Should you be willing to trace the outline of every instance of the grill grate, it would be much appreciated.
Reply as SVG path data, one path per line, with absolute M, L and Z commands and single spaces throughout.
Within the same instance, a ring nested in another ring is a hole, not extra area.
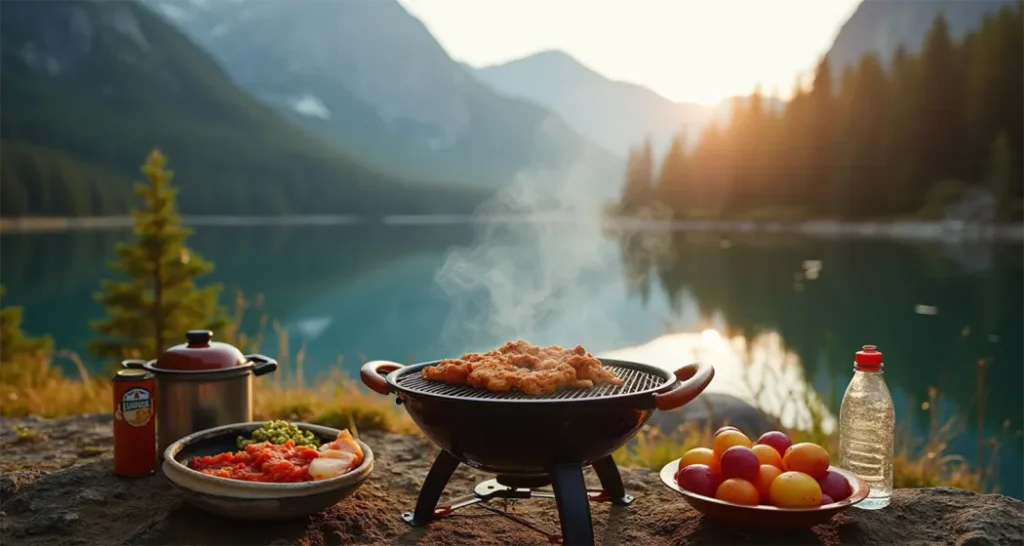
M 426 380 L 421 373 L 421 369 L 413 370 L 403 374 L 396 379 L 397 384 L 403 389 L 411 392 L 452 398 L 486 400 L 521 400 L 525 401 L 544 400 L 572 400 L 591 399 L 627 395 L 656 389 L 675 381 L 665 376 L 629 367 L 606 365 L 605 368 L 610 370 L 617 376 L 624 381 L 623 385 L 616 386 L 605 384 L 589 389 L 563 389 L 549 394 L 539 395 L 531 395 L 517 391 L 495 392 L 466 385 L 456 385 L 444 382 Z

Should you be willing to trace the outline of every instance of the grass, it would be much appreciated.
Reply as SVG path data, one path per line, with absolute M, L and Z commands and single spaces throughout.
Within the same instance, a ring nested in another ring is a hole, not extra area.
M 271 331 L 277 340 L 279 369 L 275 374 L 254 379 L 254 420 L 287 419 L 361 431 L 377 430 L 400 433 L 416 433 L 417 429 L 405 412 L 397 408 L 391 398 L 369 392 L 342 373 L 332 373 L 309 384 L 304 381 L 305 347 L 299 347 L 293 354 L 289 349 L 287 331 L 262 316 L 255 335 L 243 334 L 240 325 L 251 304 L 240 295 L 236 299 L 234 320 L 223 338 L 248 352 L 256 352 Z M 50 418 L 111 411 L 112 402 L 111 380 L 92 377 L 76 354 L 64 352 L 53 355 L 34 352 L 17 355 L 0 367 L 0 417 L 20 417 L 35 415 Z M 961 431 L 962 423 L 955 420 L 939 423 L 938 393 L 933 388 L 921 409 L 930 412 L 931 423 L 928 439 L 916 443 L 905 427 L 897 430 L 894 474 L 896 487 L 926 487 L 943 485 L 978 491 L 993 490 L 996 446 L 979 437 L 979 461 L 989 449 L 989 466 L 972 467 L 962 456 L 948 453 L 948 441 Z M 623 466 L 657 469 L 694 447 L 710 446 L 714 431 L 707 425 L 687 424 L 669 433 L 646 426 L 631 444 L 620 449 L 613 456 Z M 805 399 L 809 420 L 801 429 L 784 430 L 795 442 L 810 441 L 824 446 L 831 453 L 838 453 L 837 435 L 825 432 L 820 405 Z M 16 443 L 33 442 L 43 439 L 29 427 L 17 428 Z M 78 377 L 67 377 L 54 363 L 57 358 L 70 359 L 77 370 Z M 779 416 L 762 411 L 772 421 L 779 421 Z
M 260 298 L 251 303 L 238 293 L 235 303 L 233 319 L 221 339 L 234 344 L 246 352 L 258 352 L 269 331 L 275 336 L 279 347 L 279 369 L 275 373 L 254 379 L 253 400 L 253 416 L 255 420 L 280 419 L 309 422 L 333 427 L 408 433 L 417 430 L 403 410 L 397 409 L 392 399 L 369 392 L 341 373 L 333 373 L 307 384 L 304 380 L 305 347 L 300 347 L 293 355 L 289 352 L 287 331 L 261 314 L 256 334 L 245 334 L 241 327 L 247 312 L 253 307 L 262 308 Z M 77 354 L 69 352 L 50 354 L 43 352 L 28 352 L 12 356 L 11 361 L 0 364 L 0 417 L 24 417 L 30 415 L 52 418 L 83 414 L 111 412 L 113 403 L 112 383 L 109 376 L 92 377 Z M 57 364 L 58 359 L 71 361 L 77 371 L 77 377 L 65 375 Z

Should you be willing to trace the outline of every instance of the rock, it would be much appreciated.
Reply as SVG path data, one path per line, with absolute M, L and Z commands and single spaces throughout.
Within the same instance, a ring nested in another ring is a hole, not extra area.
M 702 393 L 696 399 L 679 409 L 665 412 L 659 411 L 654 413 L 648 424 L 666 433 L 673 431 L 686 424 L 693 424 L 699 427 L 709 425 L 713 430 L 726 425 L 736 426 L 753 439 L 768 431 L 780 428 L 778 423 L 738 397 L 722 393 Z
M 23 484 L 30 483 L 42 475 L 39 471 L 13 471 L 3 474 L 0 478 L 0 499 L 9 498 L 20 490 Z
M 411 508 L 437 450 L 418 437 L 368 432 L 361 436 L 375 451 L 377 466 L 372 476 L 355 494 L 320 514 L 292 522 L 237 522 L 218 518 L 184 504 L 176 491 L 159 475 L 138 479 L 120 479 L 112 475 L 109 453 L 78 462 L 66 469 L 43 471 L 22 470 L 0 474 L 0 512 L 0 543 L 7 544 L 227 544 L 414 544 L 425 546 L 452 544 L 546 544 L 541 534 L 478 506 L 467 507 L 424 528 L 409 527 L 399 516 Z M 848 509 L 829 523 L 804 532 L 783 535 L 732 528 L 705 519 L 659 481 L 657 473 L 646 469 L 622 469 L 623 481 L 637 501 L 625 508 L 594 501 L 592 508 L 596 542 L 609 545 L 772 544 L 1024 544 L 1024 503 L 1012 498 L 945 488 L 896 490 L 891 507 L 875 511 Z M 515 502 L 508 510 L 547 533 L 558 533 L 558 522 L 553 499 L 530 499 Z M 445 500 L 470 492 L 476 484 L 492 476 L 462 466 L 446 488 Z M 5 458 L 13 453 L 26 466 L 39 459 L 40 451 L 29 446 L 2 446 Z M 65 426 L 93 430 L 72 418 L 37 423 L 47 433 Z M 84 432 L 86 443 L 101 440 L 102 432 Z M 488 504 L 500 510 L 505 504 L 496 499 Z M 587 481 L 596 486 L 596 477 L 588 470 Z

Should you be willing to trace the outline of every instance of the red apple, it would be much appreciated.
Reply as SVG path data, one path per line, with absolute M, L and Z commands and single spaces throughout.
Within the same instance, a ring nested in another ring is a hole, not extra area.
M 734 446 L 724 451 L 721 458 L 720 465 L 722 475 L 724 479 L 735 478 L 740 478 L 752 482 L 756 480 L 758 476 L 761 463 L 757 456 L 752 449 L 744 446 Z
M 835 502 L 829 495 L 825 494 L 823 494 L 821 499 L 821 503 L 819 503 L 823 506 Z
M 711 469 L 709 466 L 702 464 L 695 464 L 686 467 L 677 474 L 677 482 L 680 487 L 688 491 L 701 495 L 710 497 L 714 497 L 717 489 L 723 480 L 720 474 Z
M 829 470 L 825 476 L 819 481 L 823 494 L 827 495 L 835 501 L 840 501 L 846 499 L 852 494 L 852 489 L 848 480 L 842 475 L 835 471 Z
M 788 448 L 792 445 L 792 440 L 784 433 L 777 431 L 771 431 L 765 433 L 757 440 L 756 444 L 763 444 L 772 447 L 779 452 L 780 456 L 783 456 Z

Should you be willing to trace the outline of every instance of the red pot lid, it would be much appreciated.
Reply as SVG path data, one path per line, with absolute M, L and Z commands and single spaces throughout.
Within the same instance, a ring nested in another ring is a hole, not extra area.
M 177 345 L 170 348 L 158 359 L 155 367 L 160 369 L 184 371 L 195 371 L 223 369 L 244 365 L 246 360 L 241 351 L 232 345 L 226 343 L 212 341 L 213 332 L 208 330 L 191 330 L 186 333 L 187 343 Z

